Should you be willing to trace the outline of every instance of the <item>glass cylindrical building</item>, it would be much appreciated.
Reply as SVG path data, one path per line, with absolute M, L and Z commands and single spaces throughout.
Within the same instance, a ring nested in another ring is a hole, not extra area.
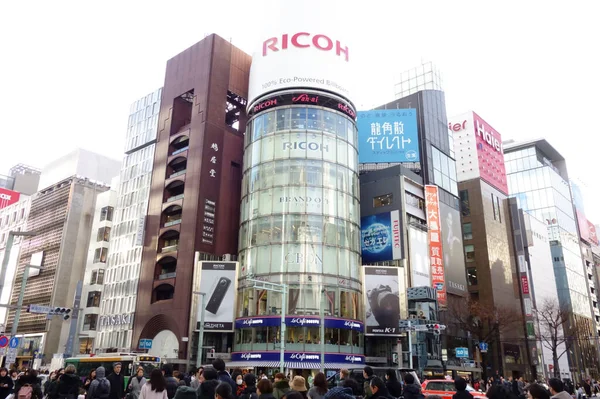
M 360 267 L 360 231 L 357 133 L 354 108 L 349 101 L 333 93 L 310 89 L 288 89 L 257 98 L 249 107 L 250 118 L 246 130 L 243 177 L 239 255 L 241 270 L 237 303 L 237 316 L 234 352 L 246 352 L 246 357 L 263 360 L 274 359 L 268 352 L 278 350 L 282 307 L 286 315 L 286 332 L 285 336 L 286 366 L 294 368 L 314 368 L 306 360 L 320 363 L 320 354 L 324 349 L 327 366 L 364 362 L 362 310 Z M 247 278 L 289 285 L 287 304 L 282 304 L 282 293 L 257 289 Z M 321 337 L 321 317 L 324 313 L 324 337 Z

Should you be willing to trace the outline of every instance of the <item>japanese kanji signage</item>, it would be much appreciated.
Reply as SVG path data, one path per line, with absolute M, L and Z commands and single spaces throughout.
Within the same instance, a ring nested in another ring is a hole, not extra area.
M 385 110 L 362 111 L 358 112 L 357 121 L 359 144 L 359 163 L 404 162 L 420 162 L 416 109 L 391 109 Z
M 438 193 L 438 187 L 434 185 L 425 185 L 426 205 L 426 212 L 428 228 L 429 250 L 429 254 L 432 286 L 436 290 L 439 307 L 445 307 L 447 303 L 447 299 L 444 264 L 442 249 L 441 230 L 439 206 Z

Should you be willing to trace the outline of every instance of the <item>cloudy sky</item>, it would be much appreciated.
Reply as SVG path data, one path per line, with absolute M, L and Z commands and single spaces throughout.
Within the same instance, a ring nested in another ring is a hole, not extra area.
M 593 1 L 514 1 L 494 2 L 468 1 L 386 1 L 352 2 L 322 1 L 287 1 L 283 4 L 295 7 L 302 5 L 329 17 L 330 23 L 346 27 L 358 63 L 360 107 L 367 108 L 393 99 L 393 85 L 401 71 L 427 60 L 434 61 L 443 74 L 449 116 L 473 109 L 507 138 L 520 139 L 545 137 L 567 158 L 570 175 L 586 183 L 586 213 L 590 219 L 600 222 L 600 209 L 594 209 L 600 191 L 595 164 L 598 158 L 598 128 L 593 119 L 600 107 L 600 44 L 600 3 Z M 40 167 L 78 146 L 121 159 L 129 103 L 163 85 L 165 61 L 210 33 L 217 33 L 249 53 L 260 40 L 260 28 L 277 16 L 273 1 L 136 1 L 4 1 L 0 8 L 0 174 L 18 162 Z

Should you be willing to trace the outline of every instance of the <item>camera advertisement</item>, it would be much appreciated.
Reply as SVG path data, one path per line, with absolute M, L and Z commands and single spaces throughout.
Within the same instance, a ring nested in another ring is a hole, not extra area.
M 365 321 L 366 335 L 399 336 L 400 334 L 399 324 L 400 318 L 400 285 L 399 281 L 402 270 L 400 268 L 379 266 L 364 266 L 364 284 L 363 284 L 365 295 Z
M 199 274 L 199 284 L 194 284 L 194 289 L 205 294 L 204 297 L 203 306 L 200 306 L 200 295 L 193 293 L 193 299 L 196 304 L 196 322 L 195 329 L 198 330 L 202 314 L 204 311 L 204 327 L 205 331 L 215 331 L 230 332 L 234 330 L 235 308 L 235 298 L 237 275 L 237 262 L 212 262 L 204 261 L 197 264 L 195 274 Z

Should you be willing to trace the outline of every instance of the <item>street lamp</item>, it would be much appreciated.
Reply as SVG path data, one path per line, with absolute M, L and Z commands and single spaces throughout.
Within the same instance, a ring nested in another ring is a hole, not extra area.
M 251 288 L 275 292 L 282 294 L 281 317 L 280 336 L 280 372 L 284 374 L 285 336 L 286 326 L 285 319 L 287 306 L 288 284 L 280 284 L 262 281 L 249 278 L 245 281 L 255 284 Z
M 204 302 L 206 293 L 195 291 L 192 293 L 200 296 L 200 304 L 199 302 L 200 309 L 199 336 L 197 354 L 197 362 L 196 364 L 199 369 L 202 364 L 203 346 L 204 324 L 204 319 L 205 313 Z

